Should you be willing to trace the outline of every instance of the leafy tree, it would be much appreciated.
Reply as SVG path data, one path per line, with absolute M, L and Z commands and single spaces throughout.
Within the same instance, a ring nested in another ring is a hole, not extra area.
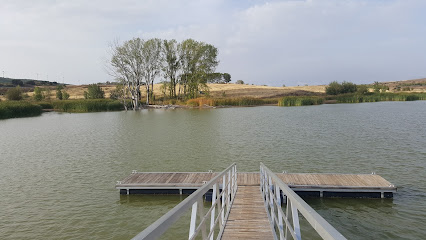
M 62 90 L 63 88 L 60 84 L 57 88 L 56 86 L 56 98 L 60 100 L 62 100 Z
M 357 91 L 357 85 L 350 82 L 347 82 L 345 81 L 341 84 L 336 81 L 334 81 L 330 83 L 328 87 L 326 87 L 326 94 L 331 95 L 335 95 L 349 93 L 353 93 Z
M 36 85 L 35 81 L 34 80 L 30 80 L 26 82 L 26 84 L 31 85 Z
M 37 101 L 42 101 L 40 100 L 44 99 L 44 97 L 42 91 L 44 90 L 40 89 L 42 88 L 36 87 L 34 89 L 34 99 Z
M 148 40 L 144 42 L 142 50 L 142 54 L 143 72 L 145 80 L 145 84 L 147 95 L 146 104 L 149 105 L 149 98 L 153 99 L 153 93 L 154 81 L 156 77 L 160 73 L 161 67 L 161 55 L 160 57 L 162 41 L 158 38 L 154 38 Z
M 169 97 L 174 98 L 177 96 L 176 91 L 176 87 L 178 80 L 177 76 L 180 69 L 180 61 L 178 53 L 178 49 L 180 46 L 175 39 L 171 40 L 163 40 L 162 51 L 162 56 L 161 54 L 163 64 L 162 65 L 162 71 L 165 78 L 169 80 L 169 82 L 164 82 L 166 89 L 168 86 L 169 92 Z
M 342 88 L 341 84 L 336 81 L 331 82 L 328 86 L 327 88 L 326 86 L 326 94 L 331 95 L 337 95 L 341 93 L 342 92 Z
M 369 93 L 368 86 L 364 85 L 361 85 L 357 86 L 357 93 L 363 95 L 365 95 Z
M 128 93 L 123 97 L 127 98 L 128 94 L 130 95 L 133 110 L 139 109 L 140 96 L 141 98 L 140 87 L 144 79 L 144 64 L 142 58 L 143 49 L 145 41 L 139 38 L 135 38 L 125 42 L 121 45 L 116 44 L 112 47 L 111 68 L 111 74 L 123 85 L 123 89 L 127 89 L 126 93 Z
M 19 85 L 17 87 L 9 89 L 6 93 L 6 98 L 9 100 L 17 100 L 17 101 L 22 99 L 22 92 Z
M 236 84 L 244 84 L 244 81 L 242 80 L 238 80 L 237 79 Z
M 23 86 L 24 85 L 22 80 L 13 79 L 11 82 L 14 86 Z
M 228 73 L 223 73 L 223 78 L 225 82 L 226 83 L 232 82 L 231 81 L 231 75 Z
M 90 84 L 88 87 L 88 91 L 85 91 L 84 94 L 85 99 L 103 99 L 105 94 L 103 90 L 101 89 L 99 85 L 95 84 Z
M 62 92 L 62 96 L 63 100 L 68 100 L 70 96 L 64 89 Z
M 374 92 L 378 93 L 381 92 L 386 92 L 386 90 L 389 90 L 389 87 L 376 81 L 377 82 L 374 82 L 373 86 Z
M 181 44 L 179 55 L 180 54 L 181 65 L 183 74 L 181 75 L 180 82 L 183 87 L 184 92 L 184 96 L 188 98 L 195 98 L 198 94 L 201 89 L 208 90 L 207 84 L 207 75 L 213 72 L 218 64 L 217 56 L 218 52 L 217 48 L 212 45 L 203 42 L 199 42 L 192 39 L 186 39 Z

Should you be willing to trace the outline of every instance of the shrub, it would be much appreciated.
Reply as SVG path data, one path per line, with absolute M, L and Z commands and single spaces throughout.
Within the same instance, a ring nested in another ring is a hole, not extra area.
M 35 87 L 34 90 L 34 96 L 33 96 L 36 101 L 41 101 L 44 97 L 42 93 L 42 89 L 38 87 Z
M 99 85 L 95 84 L 90 84 L 88 87 L 88 91 L 86 92 L 85 90 L 84 95 L 85 99 L 103 99 L 105 94 L 103 90 L 101 89 Z
M 236 84 L 244 84 L 244 81 L 242 80 L 238 80 L 237 79 Z
M 332 81 L 326 89 L 326 94 L 331 95 L 336 95 L 348 93 L 353 93 L 357 91 L 357 85 L 353 83 L 344 81 L 342 84 L 341 82 L 341 84 L 336 81 L 333 82 Z
M 19 86 L 17 86 L 17 87 L 9 89 L 6 93 L 6 98 L 9 100 L 17 100 L 17 101 L 22 99 L 22 92 Z
M 68 100 L 70 96 L 64 89 L 62 92 L 62 99 L 64 100 Z

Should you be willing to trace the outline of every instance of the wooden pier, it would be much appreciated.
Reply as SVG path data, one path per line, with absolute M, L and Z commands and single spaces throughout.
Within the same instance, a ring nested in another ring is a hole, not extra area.
M 358 197 L 381 198 L 392 198 L 397 189 L 396 187 L 379 175 L 373 174 L 324 174 L 302 173 L 275 173 L 278 177 L 292 189 L 301 196 L 314 197 Z M 116 184 L 116 188 L 119 189 L 121 194 L 190 194 L 196 190 L 218 174 L 213 172 L 137 172 L 135 171 L 124 179 Z M 251 186 L 260 186 L 260 173 L 251 173 L 243 172 L 237 174 L 237 179 L 238 185 Z
M 239 186 L 227 222 L 221 240 L 243 239 L 273 239 L 272 229 L 267 215 L 259 187 L 251 185 L 253 186 Z

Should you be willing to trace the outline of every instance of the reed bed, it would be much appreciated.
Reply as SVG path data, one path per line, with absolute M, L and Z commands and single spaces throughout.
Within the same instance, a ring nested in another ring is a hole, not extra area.
M 299 106 L 318 105 L 323 104 L 324 100 L 324 97 L 314 96 L 286 96 L 288 97 L 283 97 L 282 99 L 278 101 L 278 106 Z
M 277 104 L 278 100 L 276 99 L 269 99 L 247 98 L 194 98 L 196 99 L 191 99 L 186 102 L 187 105 L 195 107 L 208 106 L 254 106 L 270 104 Z
M 18 101 L 3 101 L 1 102 L 0 103 L 0 119 L 16 118 L 25 117 L 39 116 L 42 112 L 42 108 L 41 106 L 36 104 L 32 104 L 28 102 Z
M 426 100 L 426 93 L 377 93 L 375 94 L 365 95 L 351 94 L 339 95 L 334 98 L 337 102 L 338 103 L 357 103 L 368 102 L 391 101 L 407 101 Z
M 71 100 L 53 101 L 52 104 L 54 109 L 65 112 L 73 112 L 77 113 L 90 112 L 113 111 L 118 111 L 124 109 L 123 104 L 118 101 L 114 100 L 106 99 L 86 99 L 82 100 Z

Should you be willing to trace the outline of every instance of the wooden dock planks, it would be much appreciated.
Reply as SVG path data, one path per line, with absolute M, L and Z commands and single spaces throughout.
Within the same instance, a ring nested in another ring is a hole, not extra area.
M 396 187 L 379 175 L 371 174 L 326 174 L 304 173 L 277 173 L 277 175 L 285 183 L 297 191 L 322 191 L 326 192 L 332 191 L 336 192 L 340 191 L 347 192 L 375 192 L 382 193 L 386 192 L 391 193 L 396 192 Z M 116 189 L 192 189 L 196 189 L 214 177 L 218 173 L 206 172 L 134 172 L 116 185 Z M 260 186 L 260 173 L 237 173 L 237 181 L 239 186 Z M 386 195 L 391 197 L 393 195 Z
M 260 190 L 260 186 L 248 185 L 250 186 L 238 186 L 238 188 L 233 205 L 231 210 L 221 240 L 235 239 L 273 239 L 272 230 L 266 211 Z

